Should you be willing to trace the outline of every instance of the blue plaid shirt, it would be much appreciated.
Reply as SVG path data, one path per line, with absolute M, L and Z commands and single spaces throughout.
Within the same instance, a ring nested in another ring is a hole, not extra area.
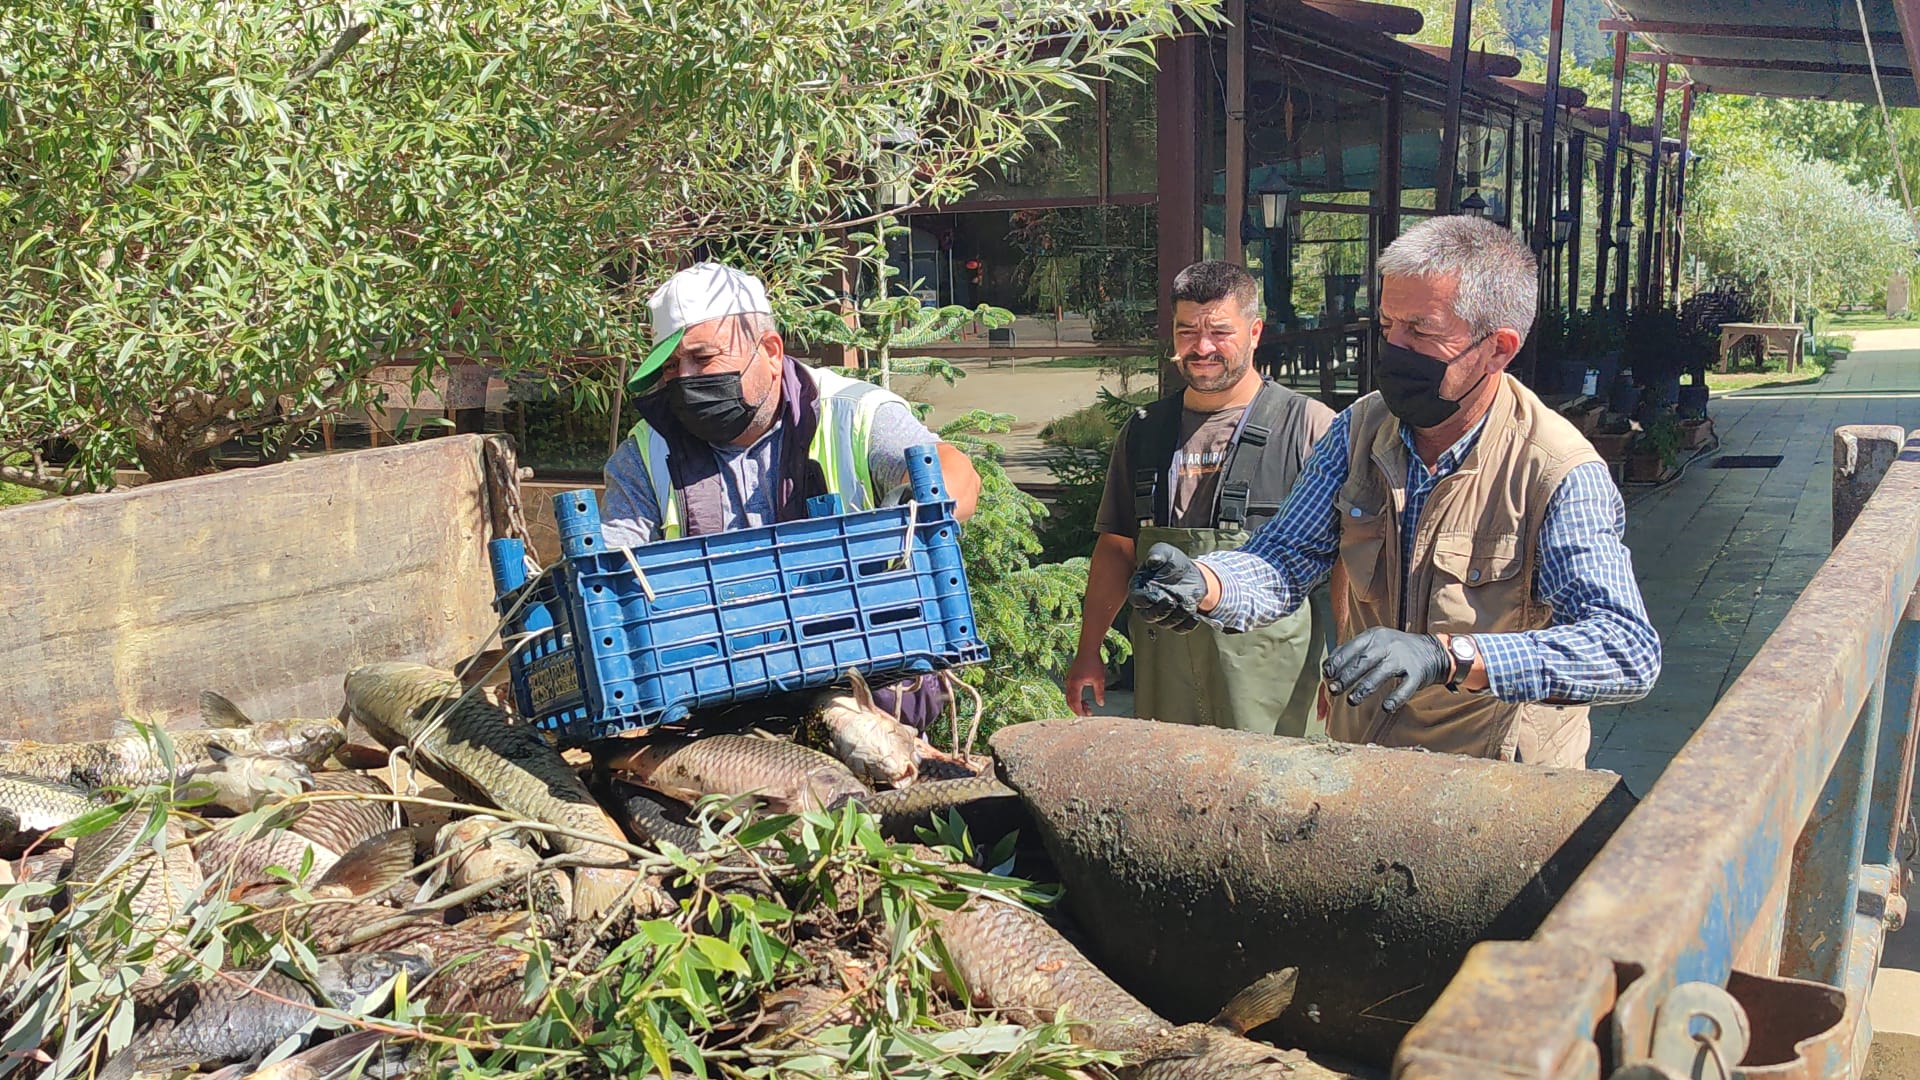
M 1483 659 L 1493 696 L 1507 702 L 1610 703 L 1636 700 L 1650 692 L 1661 668 L 1661 644 L 1646 614 L 1623 536 L 1625 505 L 1604 464 L 1590 461 L 1569 470 L 1548 506 L 1540 533 L 1533 590 L 1553 611 L 1552 626 L 1535 631 L 1473 635 Z M 1231 632 L 1270 624 L 1295 610 L 1313 587 L 1326 578 L 1338 553 L 1340 526 L 1334 498 L 1349 476 L 1350 410 L 1339 414 L 1319 443 L 1281 511 L 1239 551 L 1213 553 L 1200 559 L 1221 579 L 1222 600 L 1205 618 Z M 1406 506 L 1401 517 L 1402 567 L 1410 571 L 1417 521 L 1437 481 L 1456 471 L 1479 438 L 1484 420 L 1440 457 L 1430 472 L 1414 450 L 1410 430 L 1401 429 L 1409 451 Z

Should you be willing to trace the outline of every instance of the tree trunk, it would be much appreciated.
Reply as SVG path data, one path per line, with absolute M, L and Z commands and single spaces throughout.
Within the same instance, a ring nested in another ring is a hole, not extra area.
M 213 459 L 213 450 L 190 451 L 173 444 L 143 442 L 135 448 L 139 464 L 152 483 L 214 473 L 218 471 Z

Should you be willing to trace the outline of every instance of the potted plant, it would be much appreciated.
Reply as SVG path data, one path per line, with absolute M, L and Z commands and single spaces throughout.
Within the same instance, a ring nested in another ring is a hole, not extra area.
M 1682 434 L 1682 445 L 1684 449 L 1694 450 L 1707 445 L 1714 438 L 1714 429 L 1711 419 L 1705 416 L 1688 417 L 1682 411 L 1680 423 Z
M 1578 371 L 1578 378 L 1583 384 L 1588 369 L 1597 372 L 1595 393 L 1606 393 L 1616 378 L 1621 358 L 1622 333 L 1619 321 L 1610 311 L 1575 311 L 1568 317 L 1566 333 L 1566 353 Z
M 1677 465 L 1683 436 L 1677 418 L 1669 413 L 1662 412 L 1654 417 L 1635 442 L 1627 459 L 1627 480 L 1635 482 L 1657 482 L 1666 478 Z
M 1634 438 L 1635 424 L 1623 414 L 1614 414 L 1602 420 L 1594 432 L 1587 437 L 1601 458 L 1611 462 L 1623 461 Z

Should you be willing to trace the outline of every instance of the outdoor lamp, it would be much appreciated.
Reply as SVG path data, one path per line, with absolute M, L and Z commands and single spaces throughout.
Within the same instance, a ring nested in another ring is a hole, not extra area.
M 1263 180 L 1256 188 L 1261 204 L 1263 225 L 1270 231 L 1280 228 L 1286 217 L 1289 199 L 1293 190 L 1283 179 L 1269 172 L 1268 178 Z
M 1617 245 L 1626 247 L 1631 241 L 1633 223 L 1624 204 L 1621 214 L 1616 224 L 1615 239 Z
M 1573 222 L 1572 215 L 1568 209 L 1562 208 L 1555 215 L 1553 219 L 1553 240 L 1556 245 L 1564 244 L 1569 238 Z
M 1470 192 L 1462 201 L 1460 205 L 1461 212 L 1477 216 L 1483 215 L 1488 205 L 1477 190 Z

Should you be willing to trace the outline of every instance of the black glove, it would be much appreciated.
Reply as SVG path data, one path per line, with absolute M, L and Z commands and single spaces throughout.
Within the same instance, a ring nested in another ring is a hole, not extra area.
M 1429 686 L 1445 682 L 1453 671 L 1453 660 L 1436 637 L 1376 626 L 1360 633 L 1332 653 L 1323 666 L 1330 693 L 1338 694 L 1345 690 L 1348 704 L 1357 705 L 1396 679 L 1399 684 L 1382 703 L 1389 714 L 1404 706 L 1414 693 Z
M 1198 624 L 1198 608 L 1206 593 L 1205 580 L 1198 566 L 1174 545 L 1158 543 L 1151 548 L 1147 559 L 1135 573 L 1130 583 L 1129 600 L 1147 621 L 1180 632 L 1187 632 Z

